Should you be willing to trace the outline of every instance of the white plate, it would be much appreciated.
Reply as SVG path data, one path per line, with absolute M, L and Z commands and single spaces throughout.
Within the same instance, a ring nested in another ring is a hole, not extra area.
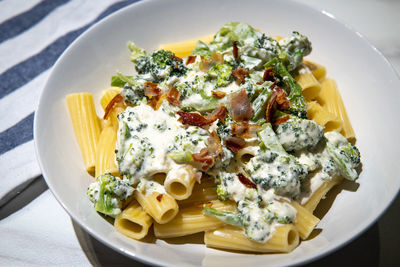
M 46 181 L 56 198 L 73 218 L 93 236 L 121 253 L 149 263 L 172 266 L 200 266 L 259 266 L 266 263 L 273 265 L 299 264 L 318 258 L 345 244 L 362 232 L 378 218 L 392 201 L 400 187 L 400 164 L 396 161 L 400 147 L 398 139 L 400 116 L 395 116 L 400 106 L 400 82 L 394 71 L 381 54 L 358 34 L 339 22 L 332 16 L 297 3 L 277 0 L 232 1 L 180 1 L 176 0 L 164 1 L 159 0 L 140 2 L 117 12 L 99 23 L 77 39 L 64 53 L 57 62 L 42 93 L 36 114 L 34 132 L 37 154 Z M 297 30 L 309 37 L 313 44 L 313 52 L 309 58 L 327 66 L 328 76 L 336 79 L 357 136 L 357 143 L 362 155 L 362 169 L 357 190 L 353 192 L 346 189 L 350 184 L 346 183 L 319 225 L 323 232 L 311 240 L 304 242 L 290 254 L 259 255 L 232 253 L 207 248 L 200 244 L 174 244 L 159 240 L 154 243 L 147 243 L 129 239 L 116 232 L 113 226 L 96 213 L 86 196 L 86 188 L 93 179 L 86 173 L 66 108 L 65 94 L 84 91 L 93 92 L 97 103 L 101 91 L 109 86 L 111 76 L 118 70 L 124 73 L 133 73 L 133 64 L 129 62 L 129 53 L 126 45 L 128 40 L 133 40 L 139 45 L 149 50 L 154 49 L 161 43 L 185 40 L 216 32 L 221 25 L 233 21 L 246 22 L 270 35 L 286 35 L 293 30 Z

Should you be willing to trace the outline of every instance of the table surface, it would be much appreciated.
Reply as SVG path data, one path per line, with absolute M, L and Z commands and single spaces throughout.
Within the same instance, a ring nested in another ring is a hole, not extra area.
M 39 177 L 26 189 L 0 209 L 0 265 L 12 266 L 19 265 L 71 265 L 86 266 L 130 264 L 132 266 L 146 266 L 114 251 L 93 238 L 78 225 L 74 223 L 54 198 L 44 181 L 43 177 Z M 327 0 L 323 1 L 313 0 L 297 0 L 303 3 L 335 15 L 339 20 L 349 25 L 364 36 L 383 53 L 399 74 L 400 72 L 400 24 L 397 17 L 400 12 L 400 1 L 392 0 Z M 398 196 L 382 217 L 362 235 L 346 246 L 330 255 L 306 266 L 337 266 L 342 264 L 346 266 L 396 266 L 400 242 L 400 231 L 397 223 L 400 219 L 400 197 Z

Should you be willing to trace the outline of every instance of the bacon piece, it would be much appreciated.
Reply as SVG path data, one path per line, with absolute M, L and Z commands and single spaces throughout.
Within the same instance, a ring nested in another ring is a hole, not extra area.
M 226 114 L 226 109 L 224 104 L 222 104 L 211 113 L 205 117 L 210 121 L 209 125 L 210 124 L 218 119 L 223 122 L 224 122 Z
M 177 113 L 180 117 L 178 120 L 182 122 L 182 124 L 186 125 L 197 126 L 201 126 L 208 125 L 209 123 L 209 122 L 206 118 L 201 115 L 197 113 L 193 113 L 189 112 L 178 111 Z
M 169 56 L 172 58 L 170 59 L 174 59 L 174 60 L 182 62 L 183 60 L 183 59 L 174 55 Z
M 188 56 L 187 60 L 186 61 L 186 65 L 188 65 L 195 62 L 195 61 L 197 57 L 198 56 Z
M 161 90 L 162 89 L 158 88 L 158 84 L 154 83 L 150 81 L 146 81 L 144 84 L 144 94 L 148 97 L 150 98 L 159 96 L 160 94 L 161 96 Z
M 271 122 L 272 116 L 274 112 L 273 111 L 276 101 L 277 95 L 275 91 L 274 91 L 268 100 L 266 106 L 266 113 L 265 111 L 266 118 L 266 122 Z
M 231 126 L 232 130 L 232 134 L 233 134 L 241 138 L 251 138 L 256 136 L 257 135 L 257 131 L 261 128 L 261 126 L 256 124 L 251 124 L 247 122 L 241 122 L 237 123 L 232 123 Z
M 151 98 L 151 100 L 148 104 L 155 110 L 158 110 L 161 105 L 163 100 L 165 99 L 165 95 L 159 95 L 161 96 Z
M 226 93 L 222 91 L 211 91 L 212 95 L 217 98 L 220 99 L 221 99 L 226 96 Z
M 163 194 L 159 194 L 159 196 L 158 194 L 156 198 L 160 203 L 163 196 Z
M 195 113 L 179 111 L 177 113 L 180 117 L 178 120 L 182 122 L 182 124 L 186 125 L 197 126 L 203 126 L 208 125 L 219 119 L 222 121 L 224 120 L 226 114 L 226 110 L 224 105 L 222 103 L 221 106 L 213 111 L 213 112 L 205 117 L 197 113 Z
M 116 94 L 118 95 L 114 96 L 112 100 L 110 101 L 105 109 L 105 113 L 103 117 L 103 119 L 107 119 L 108 115 L 110 114 L 111 110 L 118 106 L 122 107 L 124 106 L 124 102 L 123 98 L 120 94 Z
M 218 135 L 215 131 L 213 131 L 208 139 L 208 144 L 207 148 L 202 148 L 199 153 L 192 154 L 192 157 L 194 161 L 201 163 L 201 167 L 204 171 L 208 169 L 212 166 L 214 165 L 215 159 L 216 158 L 222 156 L 220 156 L 222 152 L 222 147 L 219 136 Z
M 265 81 L 269 81 L 274 82 L 276 81 L 274 75 L 273 68 L 271 67 L 267 68 L 266 68 L 264 72 L 263 79 Z
M 288 115 L 284 116 L 282 116 L 278 118 L 275 119 L 273 123 L 277 125 L 280 124 L 285 123 L 288 119 L 289 121 L 290 116 Z
M 201 163 L 202 166 L 201 167 L 204 171 L 210 168 L 214 163 L 214 159 L 213 157 L 209 155 L 209 151 L 208 148 L 202 148 L 199 153 L 192 153 L 192 157 L 194 161 Z
M 275 85 L 273 89 L 276 91 L 277 95 L 276 102 L 279 106 L 279 109 L 283 110 L 288 108 L 290 107 L 290 103 L 287 98 L 286 93 L 281 87 Z
M 228 110 L 231 117 L 236 121 L 248 121 L 253 115 L 253 111 L 250 100 L 248 98 L 246 91 L 242 88 L 240 92 L 230 94 L 229 96 L 228 105 Z
M 208 154 L 214 158 L 220 156 L 222 152 L 222 147 L 220 139 L 216 131 L 212 131 L 208 139 Z
M 269 99 L 268 99 L 266 107 L 266 121 L 268 122 L 272 122 L 272 118 L 274 113 L 277 108 L 281 110 L 282 110 L 286 109 L 290 107 L 290 103 L 287 98 L 286 96 L 286 92 L 280 87 L 276 85 L 272 88 L 273 92 Z
M 241 173 L 238 173 L 237 175 L 239 180 L 245 187 L 250 188 L 256 189 L 257 187 L 257 186 L 253 181 L 246 177 Z
M 175 87 L 171 87 L 169 91 L 167 92 L 166 97 L 169 103 L 170 103 L 175 106 L 179 106 L 180 104 L 180 92 Z
M 228 148 L 233 152 L 236 154 L 237 153 L 246 146 L 246 142 L 242 138 L 236 137 L 228 137 L 225 139 L 225 143 Z
M 235 41 L 233 43 L 233 48 L 232 50 L 234 59 L 237 60 L 238 56 L 239 56 L 238 54 L 238 50 L 237 43 L 239 42 Z
M 232 75 L 233 75 L 235 79 L 237 84 L 239 85 L 245 82 L 245 76 L 249 75 L 248 74 L 248 71 L 246 69 L 242 68 L 238 68 L 232 71 Z

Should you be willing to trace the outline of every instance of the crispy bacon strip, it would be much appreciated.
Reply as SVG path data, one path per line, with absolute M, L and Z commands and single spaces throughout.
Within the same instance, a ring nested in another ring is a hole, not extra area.
M 280 87 L 275 85 L 273 89 L 277 92 L 277 96 L 276 101 L 279 106 L 279 109 L 283 110 L 288 108 L 290 107 L 290 103 L 287 98 L 286 96 L 286 92 Z
M 163 100 L 165 99 L 165 95 L 159 95 L 161 96 L 151 98 L 151 100 L 148 104 L 155 110 L 158 110 L 161 105 Z
M 266 106 L 266 113 L 265 111 L 266 118 L 266 122 L 271 122 L 272 116 L 274 112 L 273 112 L 276 101 L 277 95 L 275 91 L 274 91 L 268 100 Z
M 261 128 L 261 126 L 256 124 L 251 124 L 247 122 L 240 122 L 238 123 L 232 123 L 231 126 L 232 130 L 232 134 L 236 135 L 237 137 L 244 138 L 249 138 L 254 137 L 257 135 L 257 131 Z
M 186 61 L 186 65 L 188 65 L 195 62 L 197 56 L 188 56 L 187 60 Z
M 211 123 L 217 120 L 218 119 L 223 122 L 224 122 L 226 114 L 226 109 L 224 104 L 222 104 L 211 113 L 206 117 L 210 122 Z
M 225 139 L 225 143 L 228 148 L 233 152 L 236 154 L 237 153 L 246 146 L 246 142 L 242 138 L 236 137 L 228 137 Z
M 241 173 L 238 173 L 237 175 L 239 180 L 245 187 L 250 188 L 256 189 L 257 187 L 257 186 L 253 181 L 246 177 Z
M 228 108 L 227 106 L 230 116 L 236 121 L 248 121 L 253 115 L 253 111 L 250 100 L 248 98 L 246 91 L 242 88 L 240 92 L 230 94 L 228 102 Z
M 238 68 L 232 71 L 232 75 L 233 75 L 235 79 L 237 84 L 239 85 L 245 82 L 245 76 L 249 75 L 248 74 L 248 71 L 246 69 L 242 68 Z
M 215 131 L 213 131 L 208 139 L 208 144 L 207 148 L 205 148 L 201 149 L 199 153 L 192 154 L 192 157 L 194 161 L 201 163 L 201 166 L 202 170 L 206 170 L 213 166 L 215 161 L 215 158 L 220 157 L 221 157 L 222 151 L 222 147 L 219 136 L 218 135 Z M 198 182 L 200 183 L 201 175 L 200 173 L 200 177 Z
M 273 68 L 271 67 L 267 68 L 266 68 L 264 72 L 263 79 L 265 81 L 269 81 L 274 82 L 276 81 L 274 75 Z
M 144 92 L 146 96 L 150 98 L 159 96 L 160 94 L 161 96 L 161 90 L 162 89 L 158 88 L 158 84 L 154 83 L 150 81 L 146 81 L 144 84 Z
M 182 124 L 186 125 L 197 126 L 203 126 L 208 125 L 219 119 L 222 121 L 224 120 L 226 114 L 226 110 L 224 105 L 222 103 L 221 106 L 213 111 L 213 112 L 205 117 L 197 113 L 195 113 L 179 111 L 177 113 L 180 117 L 178 120 L 182 122 Z
M 192 153 L 192 157 L 194 161 L 201 163 L 202 166 L 201 167 L 204 171 L 210 168 L 214 163 L 214 159 L 213 157 L 209 155 L 209 151 L 208 148 L 202 148 L 199 153 Z
M 208 153 L 210 156 L 217 157 L 221 155 L 222 153 L 222 147 L 220 139 L 216 131 L 212 131 L 209 138 L 208 139 Z
M 290 116 L 288 115 L 284 116 L 282 116 L 278 118 L 275 119 L 273 123 L 277 125 L 280 124 L 285 123 L 288 119 L 289 121 Z
M 160 202 L 161 202 L 163 195 L 164 194 L 160 194 L 158 195 L 157 195 L 156 199 Z
M 222 91 L 211 91 L 212 95 L 217 98 L 220 99 L 221 99 L 226 96 L 226 93 Z
M 178 120 L 182 122 L 182 124 L 186 125 L 197 126 L 201 126 L 208 125 L 209 123 L 209 122 L 206 118 L 201 115 L 197 113 L 193 113 L 189 112 L 178 111 L 177 113 L 180 117 Z
M 174 55 L 169 56 L 172 57 L 170 58 L 181 62 L 183 61 L 183 59 Z
M 124 105 L 124 101 L 122 96 L 119 94 L 118 94 L 110 101 L 105 109 L 105 113 L 103 117 L 103 119 L 107 119 L 108 115 L 110 114 L 111 110 L 118 106 L 122 106 L 121 107 Z
M 179 106 L 180 104 L 180 92 L 175 87 L 171 87 L 169 91 L 167 92 L 166 97 L 169 103 L 175 106 Z
M 235 41 L 233 43 L 233 51 L 232 49 L 233 55 L 235 60 L 237 60 L 238 56 L 239 56 L 238 54 L 238 50 L 237 43 L 239 42 Z

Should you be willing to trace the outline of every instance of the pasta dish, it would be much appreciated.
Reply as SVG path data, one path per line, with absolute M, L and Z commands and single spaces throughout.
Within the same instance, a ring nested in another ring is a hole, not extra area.
M 114 218 L 115 230 L 133 239 L 142 239 L 152 230 L 157 238 L 171 238 L 203 232 L 206 246 L 223 249 L 258 252 L 291 252 L 303 240 L 307 239 L 320 221 L 313 213 L 320 201 L 331 188 L 345 179 L 353 181 L 358 178 L 358 167 L 360 163 L 360 153 L 354 145 L 355 135 L 334 80 L 327 78 L 325 68 L 319 64 L 302 59 L 311 53 L 311 43 L 307 37 L 295 31 L 286 37 L 269 37 L 245 23 L 232 22 L 225 25 L 214 35 L 178 43 L 161 45 L 159 50 L 149 53 L 132 42 L 128 43 L 136 74 L 128 75 L 118 72 L 111 79 L 111 88 L 103 91 L 100 101 L 104 114 L 102 118 L 97 117 L 92 94 L 78 93 L 66 96 L 68 108 L 87 171 L 96 178 L 86 192 L 98 213 Z

